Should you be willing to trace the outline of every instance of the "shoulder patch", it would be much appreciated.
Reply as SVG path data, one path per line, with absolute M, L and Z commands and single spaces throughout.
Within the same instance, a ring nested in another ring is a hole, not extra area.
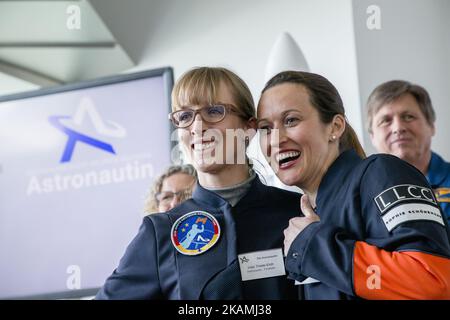
M 388 231 L 390 231 L 402 223 L 410 221 L 423 220 L 433 221 L 445 226 L 442 216 L 441 211 L 436 207 L 428 204 L 418 203 L 410 203 L 397 206 L 386 213 L 382 218 L 383 221 Z
M 374 198 L 374 200 L 380 212 L 381 218 L 389 232 L 399 225 L 406 222 L 411 221 L 425 220 L 435 222 L 445 226 L 445 223 L 433 192 L 430 188 L 415 185 L 406 184 L 402 185 L 398 185 L 387 189 Z
M 433 191 L 428 188 L 415 185 L 407 184 L 399 185 L 387 189 L 382 192 L 374 198 L 380 212 L 382 214 L 387 210 L 396 204 L 400 202 L 411 201 L 415 201 L 426 202 L 431 203 L 437 206 L 437 203 L 433 195 Z

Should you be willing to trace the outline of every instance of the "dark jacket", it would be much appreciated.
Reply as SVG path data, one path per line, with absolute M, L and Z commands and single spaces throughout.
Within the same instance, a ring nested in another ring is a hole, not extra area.
M 354 151 L 346 151 L 339 156 L 326 173 L 319 187 L 316 202 L 316 211 L 321 220 L 306 227 L 292 243 L 286 259 L 286 268 L 291 278 L 302 281 L 309 277 L 321 281 L 304 285 L 305 299 L 353 299 L 357 297 L 372 299 L 450 299 L 450 248 L 447 222 L 426 179 L 416 168 L 393 156 L 387 155 L 373 155 L 364 160 L 360 159 Z
M 96 299 L 271 299 L 297 299 L 297 291 L 292 280 L 287 280 L 287 275 L 241 282 L 239 264 L 237 258 L 238 254 L 283 247 L 284 236 L 282 231 L 289 225 L 289 219 L 300 214 L 299 194 L 263 185 L 256 177 L 249 191 L 238 203 L 235 207 L 231 207 L 227 202 L 216 194 L 197 185 L 192 198 L 166 213 L 153 214 L 145 217 L 137 235 L 128 247 L 118 267 L 108 279 L 97 295 Z M 193 256 L 184 255 L 176 250 L 171 240 L 171 228 L 176 220 L 186 214 L 198 210 L 207 212 L 216 218 L 220 226 L 221 234 L 217 243 L 204 253 Z

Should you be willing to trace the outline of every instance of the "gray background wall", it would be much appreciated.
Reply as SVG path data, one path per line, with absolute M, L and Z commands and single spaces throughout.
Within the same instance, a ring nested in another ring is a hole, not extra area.
M 285 0 L 281 1 L 265 0 L 237 0 L 221 1 L 199 0 L 135 0 L 128 2 L 117 0 L 91 0 L 92 4 L 116 38 L 136 61 L 137 66 L 127 71 L 133 71 L 169 65 L 174 66 L 175 78 L 194 66 L 217 65 L 228 67 L 235 71 L 248 83 L 256 101 L 264 84 L 264 73 L 269 53 L 279 34 L 285 31 L 289 32 L 298 43 L 305 56 L 312 71 L 323 74 L 333 82 L 341 93 L 347 106 L 350 120 L 359 133 L 362 129 L 360 122 L 360 102 L 358 89 L 351 0 Z
M 450 146 L 448 142 L 450 135 L 450 84 L 450 0 L 353 0 L 353 6 L 359 85 L 362 107 L 366 102 L 368 97 L 373 89 L 382 82 L 394 79 L 402 79 L 412 81 L 425 87 L 430 94 L 437 116 L 436 126 L 437 133 L 433 140 L 432 148 L 446 158 L 450 160 Z M 381 12 L 381 30 L 368 30 L 365 23 L 367 18 L 366 9 L 371 4 L 380 6 Z M 365 130 L 364 138 L 367 151 L 373 152 L 368 135 Z

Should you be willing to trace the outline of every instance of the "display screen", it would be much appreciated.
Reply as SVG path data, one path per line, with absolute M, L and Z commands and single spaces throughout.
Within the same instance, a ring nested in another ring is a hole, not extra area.
M 137 232 L 142 220 L 144 196 L 157 175 L 170 164 L 171 128 L 167 115 L 169 111 L 169 96 L 173 82 L 172 69 L 166 68 L 148 71 L 0 98 L 0 298 L 61 298 L 94 294 L 116 267 L 128 244 Z

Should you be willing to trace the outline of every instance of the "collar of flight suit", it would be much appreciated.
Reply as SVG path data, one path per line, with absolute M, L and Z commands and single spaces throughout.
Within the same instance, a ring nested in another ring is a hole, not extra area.
M 318 209 L 318 213 L 320 217 L 320 208 L 322 207 L 322 203 L 327 201 L 327 196 L 334 193 L 333 190 L 328 189 L 338 188 L 342 183 L 342 179 L 336 179 L 339 177 L 343 178 L 349 176 L 350 173 L 362 159 L 358 155 L 355 150 L 351 149 L 341 153 L 335 161 L 331 165 L 328 169 L 321 181 L 319 187 L 317 195 L 316 204 L 316 209 Z
M 198 182 L 193 192 L 192 198 L 196 201 L 204 205 L 209 208 L 213 208 L 215 209 L 224 207 L 229 206 L 228 202 L 217 194 L 210 190 L 204 188 Z M 247 193 L 243 197 L 236 205 L 235 208 L 242 209 L 257 205 L 260 205 L 260 201 L 264 200 L 263 193 L 265 187 L 257 176 L 251 183 L 251 187 Z
M 262 202 L 264 187 L 257 176 L 252 182 L 249 190 L 239 202 L 233 207 L 224 199 L 212 191 L 208 190 L 201 186 L 198 182 L 192 196 L 194 200 L 202 207 L 204 211 L 210 211 L 214 212 L 219 210 L 224 214 L 225 222 L 225 231 L 227 242 L 227 265 L 231 265 L 237 258 L 237 242 L 235 221 L 234 214 L 240 214 L 244 210 L 252 206 L 261 206 Z
M 251 187 L 245 196 L 233 207 L 225 200 L 212 191 L 206 189 L 197 183 L 192 196 L 198 210 L 205 211 L 213 214 L 223 213 L 223 219 L 217 216 L 221 229 L 222 237 L 212 250 L 209 254 L 206 251 L 205 255 L 191 256 L 178 255 L 179 266 L 186 270 L 193 270 L 200 265 L 211 264 L 209 270 L 201 271 L 201 270 L 196 271 L 205 276 L 200 278 L 194 277 L 188 272 L 179 273 L 180 283 L 180 296 L 186 299 L 199 299 L 206 285 L 214 279 L 220 278 L 222 274 L 226 274 L 227 270 L 235 266 L 237 258 L 237 240 L 234 215 L 241 213 L 243 209 L 248 208 L 253 205 L 261 206 L 261 199 L 263 196 L 264 186 L 256 177 L 252 182 Z M 226 254 L 226 267 L 224 268 L 219 266 L 222 254 Z M 236 287 L 238 294 L 240 289 Z M 212 256 L 216 256 L 215 260 Z M 218 267 L 214 267 L 215 263 Z

